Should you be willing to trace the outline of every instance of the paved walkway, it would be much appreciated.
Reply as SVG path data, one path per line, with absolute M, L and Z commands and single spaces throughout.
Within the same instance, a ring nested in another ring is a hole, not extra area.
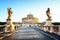
M 7 36 L 9 36 L 13 34 L 14 33 L 9 32 L 7 33 L 1 33 L 0 36 L 0 40 Z
M 10 36 L 3 38 L 3 40 L 8 40 L 6 39 L 11 40 L 53 40 L 53 39 L 46 35 L 42 33 L 41 33 L 35 29 L 31 27 L 25 27 L 27 28 L 23 28 L 19 29 L 19 31 Z

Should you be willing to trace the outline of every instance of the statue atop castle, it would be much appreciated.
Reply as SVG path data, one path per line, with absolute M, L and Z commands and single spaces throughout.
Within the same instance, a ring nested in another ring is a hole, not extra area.
M 11 8 L 8 8 L 8 19 L 11 19 L 12 13 L 12 12 Z
M 50 18 L 51 20 L 50 12 L 50 8 L 48 8 L 46 12 L 46 14 L 49 20 Z

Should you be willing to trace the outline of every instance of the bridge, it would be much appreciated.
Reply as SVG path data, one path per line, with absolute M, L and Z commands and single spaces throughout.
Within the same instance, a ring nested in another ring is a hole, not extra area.
M 11 40 L 59 40 L 55 38 L 46 34 L 46 33 L 39 29 L 35 27 L 29 26 L 27 27 L 22 27 L 18 29 L 18 31 L 7 37 L 3 38 L 3 40 L 8 40 L 6 39 Z

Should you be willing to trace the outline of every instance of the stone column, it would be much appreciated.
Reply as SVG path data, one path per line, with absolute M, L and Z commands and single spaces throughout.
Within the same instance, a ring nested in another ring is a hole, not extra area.
M 47 31 L 46 25 L 44 28 L 44 31 Z
M 54 30 L 52 26 L 51 25 L 50 29 L 51 34 Z
M 59 29 L 58 35 L 60 35 L 60 26 Z
M 44 30 L 44 26 L 42 26 L 42 30 Z
M 4 32 L 7 32 L 7 27 L 5 25 Z

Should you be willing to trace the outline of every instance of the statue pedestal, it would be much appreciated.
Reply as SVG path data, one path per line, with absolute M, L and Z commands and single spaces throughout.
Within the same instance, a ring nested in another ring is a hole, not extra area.
M 54 26 L 52 23 L 52 19 L 48 19 L 47 18 L 46 23 L 44 26 L 44 30 L 46 31 L 48 31 L 52 32 L 52 28 L 50 27 Z
M 15 25 L 14 24 L 10 24 L 10 29 L 11 27 L 10 32 L 11 32 L 15 31 Z
M 52 21 L 52 19 L 47 19 L 46 22 L 47 23 L 43 26 L 53 26 Z
M 16 25 L 13 24 L 11 19 L 7 19 L 7 24 L 6 22 L 7 31 L 10 30 L 8 31 L 13 32 L 15 30 L 14 27 Z M 7 28 L 7 26 L 8 24 L 9 26 Z
M 12 20 L 11 19 L 7 19 L 7 24 L 9 24 L 7 25 L 12 24 Z

